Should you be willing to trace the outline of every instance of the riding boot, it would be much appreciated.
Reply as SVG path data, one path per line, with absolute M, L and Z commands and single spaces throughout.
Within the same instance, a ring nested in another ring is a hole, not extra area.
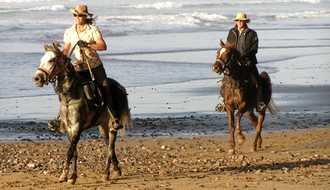
M 58 115 L 55 119 L 51 120 L 48 121 L 48 129 L 51 131 L 56 132 L 63 133 L 65 132 L 60 119 L 60 115 L 58 113 Z
M 104 102 L 97 86 L 91 81 L 88 82 L 83 84 L 83 89 L 85 96 L 90 103 L 92 103 L 92 105 L 98 108 L 103 105 L 101 104 Z
M 109 111 L 113 117 L 113 126 L 114 130 L 117 130 L 122 128 L 121 124 L 120 126 L 118 111 L 115 108 L 113 102 L 113 93 L 111 91 L 109 82 L 106 79 L 102 84 L 102 88 L 103 100 Z
M 262 85 L 260 81 L 258 81 L 257 90 L 257 111 L 262 111 L 266 106 L 265 102 L 264 101 L 263 92 Z

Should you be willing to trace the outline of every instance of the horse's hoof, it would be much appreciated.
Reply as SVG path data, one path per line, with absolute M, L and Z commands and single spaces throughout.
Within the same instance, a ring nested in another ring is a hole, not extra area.
M 255 147 L 254 146 L 251 150 L 251 152 L 257 152 L 257 148 Z
M 59 182 L 63 183 L 61 182 L 66 182 L 68 180 L 66 175 L 64 175 L 62 174 L 59 179 Z
M 234 155 L 235 154 L 235 150 L 233 149 L 229 149 L 228 152 L 229 155 Z
M 237 141 L 239 145 L 240 145 L 244 144 L 245 140 L 245 136 L 243 135 L 238 135 L 237 138 L 238 138 Z
M 105 183 L 106 182 L 110 180 L 109 175 L 102 175 L 102 179 Z
M 262 143 L 260 142 L 258 142 L 257 147 L 259 150 L 262 148 Z
M 73 179 L 69 179 L 67 182 L 68 184 L 73 185 L 76 183 L 76 178 L 71 178 Z
M 120 177 L 122 174 L 121 169 L 116 169 L 118 170 L 113 170 L 112 175 L 112 176 L 116 178 L 116 177 Z

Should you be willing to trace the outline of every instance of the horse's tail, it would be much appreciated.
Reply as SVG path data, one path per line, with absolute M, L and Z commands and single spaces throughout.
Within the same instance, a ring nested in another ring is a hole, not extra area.
M 110 85 L 110 89 L 113 97 L 112 107 L 113 106 L 119 117 L 119 120 L 120 124 L 125 128 L 123 129 L 127 128 L 132 127 L 132 124 L 130 111 L 128 103 L 127 93 L 126 90 L 120 83 L 113 79 L 109 78 L 108 79 Z
M 271 80 L 267 72 L 264 71 L 260 73 L 260 77 L 262 85 L 263 91 L 264 101 L 266 104 L 268 109 L 271 114 L 276 114 L 278 109 L 277 108 L 272 98 L 272 85 Z

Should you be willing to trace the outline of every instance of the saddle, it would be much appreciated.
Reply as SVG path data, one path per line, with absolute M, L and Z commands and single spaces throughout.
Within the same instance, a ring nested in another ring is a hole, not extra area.
M 88 81 L 84 83 L 83 84 L 83 88 L 84 94 L 89 103 L 95 107 L 100 107 L 104 105 L 103 97 L 100 89 L 97 84 L 93 81 Z

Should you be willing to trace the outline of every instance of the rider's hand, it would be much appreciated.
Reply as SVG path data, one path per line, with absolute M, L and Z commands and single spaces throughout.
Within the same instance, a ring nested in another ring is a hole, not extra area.
M 251 60 L 247 60 L 245 64 L 245 66 L 250 67 L 252 65 L 252 61 Z
M 88 47 L 88 43 L 82 40 L 79 40 L 77 43 L 77 45 L 81 48 L 83 48 Z
M 252 65 L 252 61 L 246 56 L 241 56 L 240 58 L 240 62 L 244 64 L 241 65 L 248 67 Z

